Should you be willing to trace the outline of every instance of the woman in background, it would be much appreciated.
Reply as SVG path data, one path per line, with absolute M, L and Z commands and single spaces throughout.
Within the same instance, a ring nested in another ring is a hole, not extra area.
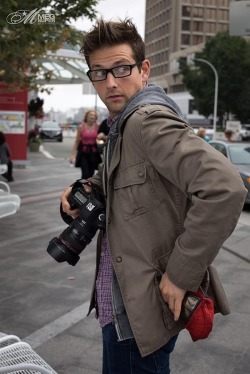
M 13 165 L 11 159 L 11 154 L 9 145 L 6 142 L 5 136 L 3 132 L 1 130 L 0 133 L 0 163 L 2 164 L 6 164 L 8 168 L 6 173 L 2 174 L 4 178 L 6 178 L 8 182 L 10 182 L 14 181 L 12 173 Z
M 70 162 L 75 164 L 76 167 L 81 167 L 82 179 L 87 179 L 93 175 L 95 170 L 97 170 L 98 166 L 101 161 L 100 155 L 98 151 L 96 141 L 99 127 L 97 123 L 97 112 L 94 110 L 90 110 L 85 113 L 84 119 L 82 124 L 78 126 L 77 131 L 76 137 L 71 154 L 70 158 Z
M 197 136 L 201 137 L 201 138 L 207 142 L 210 142 L 211 140 L 211 138 L 210 137 L 206 135 L 206 129 L 202 127 L 200 127 L 197 133 Z

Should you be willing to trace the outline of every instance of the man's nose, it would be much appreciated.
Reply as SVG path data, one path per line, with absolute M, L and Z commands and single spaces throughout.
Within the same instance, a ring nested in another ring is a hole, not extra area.
M 117 80 L 110 71 L 109 73 L 108 71 L 106 81 L 108 87 L 112 87 L 117 86 Z

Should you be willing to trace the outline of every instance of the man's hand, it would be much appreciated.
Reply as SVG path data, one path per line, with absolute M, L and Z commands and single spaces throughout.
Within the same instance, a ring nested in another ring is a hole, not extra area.
M 75 218 L 79 215 L 78 210 L 78 209 L 71 210 L 70 205 L 68 201 L 68 198 L 72 190 L 72 187 L 67 187 L 64 191 L 62 195 L 61 196 L 62 209 L 65 213 L 74 218 Z
M 165 301 L 174 315 L 174 320 L 176 321 L 179 319 L 181 310 L 182 302 L 183 299 L 186 292 L 185 290 L 179 288 L 172 283 L 169 279 L 166 273 L 164 273 L 161 280 L 159 287 L 163 297 Z
M 72 190 L 72 187 L 67 187 L 61 196 L 62 209 L 65 213 L 74 218 L 76 218 L 79 214 L 79 210 L 77 209 L 71 210 L 70 205 L 68 201 L 68 198 Z M 92 189 L 90 185 L 91 184 L 84 184 L 82 185 L 86 192 L 90 193 Z

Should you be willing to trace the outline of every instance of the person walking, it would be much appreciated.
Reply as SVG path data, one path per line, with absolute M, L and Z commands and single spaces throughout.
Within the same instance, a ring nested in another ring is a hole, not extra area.
M 105 21 L 102 17 L 86 35 L 81 51 L 84 55 L 89 68 L 87 74 L 100 98 L 108 108 L 110 130 L 103 162 L 95 175 L 80 183 L 89 193 L 94 185 L 106 196 L 106 230 L 100 232 L 97 244 L 97 262 L 96 277 L 89 312 L 95 307 L 102 331 L 103 343 L 103 374 L 121 374 L 170 373 L 170 355 L 174 348 L 178 335 L 184 326 L 180 316 L 183 298 L 187 290 L 197 291 L 207 271 L 212 272 L 212 263 L 224 241 L 228 238 L 234 229 L 242 210 L 246 194 L 246 190 L 237 171 L 226 158 L 196 135 L 191 127 L 185 121 L 179 108 L 160 87 L 148 83 L 150 72 L 150 62 L 145 56 L 145 45 L 134 24 L 128 19 L 117 21 Z M 216 311 L 225 314 L 229 313 L 226 297 L 217 276 L 216 282 L 210 283 L 208 293 L 214 297 Z M 78 215 L 78 210 L 71 210 L 67 199 L 73 187 L 67 187 L 61 196 L 62 210 L 73 218 Z
M 7 166 L 7 172 L 1 175 L 9 182 L 10 182 L 14 181 L 13 174 L 13 164 L 11 158 L 11 153 L 9 145 L 6 141 L 6 139 L 4 134 L 1 130 L 0 133 L 0 163 L 2 164 L 6 164 Z
M 224 132 L 225 137 L 228 142 L 232 142 L 233 140 L 233 131 L 230 129 L 226 129 Z
M 197 136 L 198 136 L 204 140 L 204 141 L 209 142 L 211 141 L 211 138 L 210 137 L 206 135 L 206 129 L 202 127 L 200 127 L 197 132 Z
M 97 123 L 97 112 L 93 110 L 88 110 L 85 114 L 84 119 L 82 124 L 78 126 L 75 140 L 72 151 L 70 157 L 70 163 L 76 163 L 75 166 L 81 168 L 81 176 L 86 179 L 92 176 L 94 172 L 98 167 L 99 163 L 102 161 L 99 152 L 98 152 L 96 140 L 98 135 L 98 131 L 99 127 Z

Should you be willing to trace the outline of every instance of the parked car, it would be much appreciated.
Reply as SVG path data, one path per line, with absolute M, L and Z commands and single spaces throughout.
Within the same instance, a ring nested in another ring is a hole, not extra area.
M 44 141 L 44 139 L 53 140 L 57 140 L 58 142 L 62 142 L 63 140 L 63 131 L 58 122 L 52 121 L 44 121 L 40 128 L 40 136 Z
M 244 184 L 248 191 L 245 203 L 250 204 L 250 143 L 230 142 L 216 140 L 212 140 L 209 144 L 228 158 L 237 169 L 242 179 Z
M 243 141 L 248 140 L 250 139 L 250 124 L 241 124 L 241 128 L 240 133 L 241 138 Z

